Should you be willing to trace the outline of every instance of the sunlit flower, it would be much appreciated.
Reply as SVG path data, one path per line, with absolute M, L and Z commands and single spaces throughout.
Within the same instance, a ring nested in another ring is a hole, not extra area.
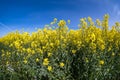
M 104 60 L 100 60 L 99 63 L 100 65 L 104 65 Z
M 60 62 L 60 67 L 64 67 L 65 64 L 62 62 Z
M 39 58 L 36 58 L 36 62 L 39 62 Z
M 48 71 L 52 71 L 52 66 L 48 66 L 47 70 L 48 68 Z
M 115 56 L 115 54 L 116 53 L 112 52 L 112 56 Z
M 26 64 L 29 62 L 25 59 L 23 62 Z
M 95 41 L 95 35 L 96 34 L 92 33 L 90 39 L 93 41 Z
M 59 27 L 64 27 L 66 24 L 67 23 L 63 20 L 60 20 L 58 24 Z
M 47 59 L 46 57 L 43 61 L 43 65 L 48 65 L 49 63 L 48 57 Z
M 6 61 L 6 65 L 9 65 L 9 63 L 10 62 Z
M 53 54 L 49 52 L 48 54 L 48 58 L 49 57 Z
M 72 53 L 75 54 L 76 52 L 76 50 L 72 50 Z
M 28 53 L 31 53 L 32 51 L 29 47 L 27 50 Z

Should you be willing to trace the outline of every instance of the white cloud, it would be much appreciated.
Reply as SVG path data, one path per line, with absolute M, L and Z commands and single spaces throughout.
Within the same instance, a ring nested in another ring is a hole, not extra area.
M 109 21 L 110 26 L 116 25 L 115 24 L 115 22 L 120 22 L 120 6 L 117 4 L 112 2 L 111 5 L 110 20 Z
M 115 14 L 117 14 L 115 15 L 120 17 L 120 9 L 118 5 L 114 5 L 113 9 L 114 13 Z
M 10 31 L 14 30 L 12 29 L 8 26 L 6 25 L 1 22 L 0 21 L 0 26 L 5 29 L 9 31 Z

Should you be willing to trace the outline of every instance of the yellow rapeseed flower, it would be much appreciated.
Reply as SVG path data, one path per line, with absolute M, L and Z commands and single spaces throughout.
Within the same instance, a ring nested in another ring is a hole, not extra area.
M 39 62 L 39 58 L 36 58 L 36 62 Z
M 52 43 L 50 43 L 50 46 L 53 47 L 55 45 Z
M 31 53 L 32 51 L 29 47 L 27 50 L 28 53 Z
M 95 41 L 95 35 L 96 34 L 92 33 L 90 38 L 91 38 L 92 41 Z
M 91 22 L 92 20 L 92 18 L 90 17 L 88 17 L 88 21 Z
M 109 52 L 111 49 L 111 47 L 109 47 L 108 50 Z
M 104 60 L 100 60 L 99 63 L 100 65 L 104 65 Z
M 26 64 L 29 62 L 25 59 L 23 62 Z
M 46 57 L 43 61 L 43 65 L 48 65 L 49 63 L 48 57 L 47 59 Z
M 64 27 L 66 24 L 67 23 L 63 20 L 60 20 L 58 24 L 59 27 Z
M 47 70 L 48 68 L 48 71 L 52 71 L 52 66 L 48 66 Z
M 60 62 L 60 67 L 64 67 L 64 63 L 62 62 Z
M 10 62 L 6 61 L 6 65 L 10 64 L 8 63 Z
M 53 54 L 49 52 L 48 54 L 48 58 L 49 57 Z
M 113 51 L 112 56 L 115 56 L 115 53 Z
M 96 23 L 99 27 L 101 24 L 100 20 L 98 19 L 97 18 Z
M 35 50 L 31 50 L 33 51 L 30 53 L 35 54 Z
M 20 48 L 21 45 L 19 41 L 15 41 L 14 44 L 16 48 Z
M 105 45 L 102 44 L 100 47 L 101 50 L 104 50 L 105 49 Z
M 76 52 L 76 50 L 72 50 L 72 53 L 75 54 Z
M 31 45 L 32 48 L 36 48 L 37 46 L 38 45 L 34 42 L 32 42 Z

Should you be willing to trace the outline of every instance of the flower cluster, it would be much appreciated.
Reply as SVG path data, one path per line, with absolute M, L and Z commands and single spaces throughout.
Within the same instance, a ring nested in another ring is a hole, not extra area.
M 109 30 L 108 22 L 109 16 L 107 15 L 106 14 L 101 22 L 98 18 L 95 23 L 93 22 L 91 17 L 85 18 L 80 19 L 79 29 L 75 30 L 67 28 L 67 24 L 71 24 L 69 19 L 68 23 L 64 20 L 59 21 L 55 18 L 51 24 L 46 26 L 42 29 L 39 29 L 31 34 L 27 32 L 23 32 L 21 33 L 18 31 L 9 33 L 3 37 L 0 38 L 0 80 L 22 80 L 20 79 L 26 80 L 30 79 L 31 80 L 85 80 L 89 79 L 94 80 L 94 79 L 103 80 L 110 79 L 119 80 L 120 68 L 119 69 L 120 63 L 120 32 L 119 27 L 120 29 L 120 23 L 118 22 L 110 29 Z

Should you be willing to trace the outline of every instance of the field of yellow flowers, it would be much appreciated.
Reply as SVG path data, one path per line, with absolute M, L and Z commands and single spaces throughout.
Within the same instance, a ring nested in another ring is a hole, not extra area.
M 108 24 L 109 16 L 106 14 L 101 22 L 98 18 L 95 23 L 91 20 L 93 19 L 89 17 L 80 19 L 79 29 L 75 30 L 70 29 L 66 26 L 70 24 L 70 20 L 66 21 L 62 20 L 59 21 L 55 18 L 53 22 L 51 22 L 50 26 L 48 26 L 43 29 L 39 29 L 31 34 L 27 32 L 22 32 L 22 33 L 18 31 L 14 32 L 11 32 L 3 37 L 0 38 L 0 80 L 119 80 L 120 78 L 120 27 L 120 23 L 117 22 L 110 30 Z

